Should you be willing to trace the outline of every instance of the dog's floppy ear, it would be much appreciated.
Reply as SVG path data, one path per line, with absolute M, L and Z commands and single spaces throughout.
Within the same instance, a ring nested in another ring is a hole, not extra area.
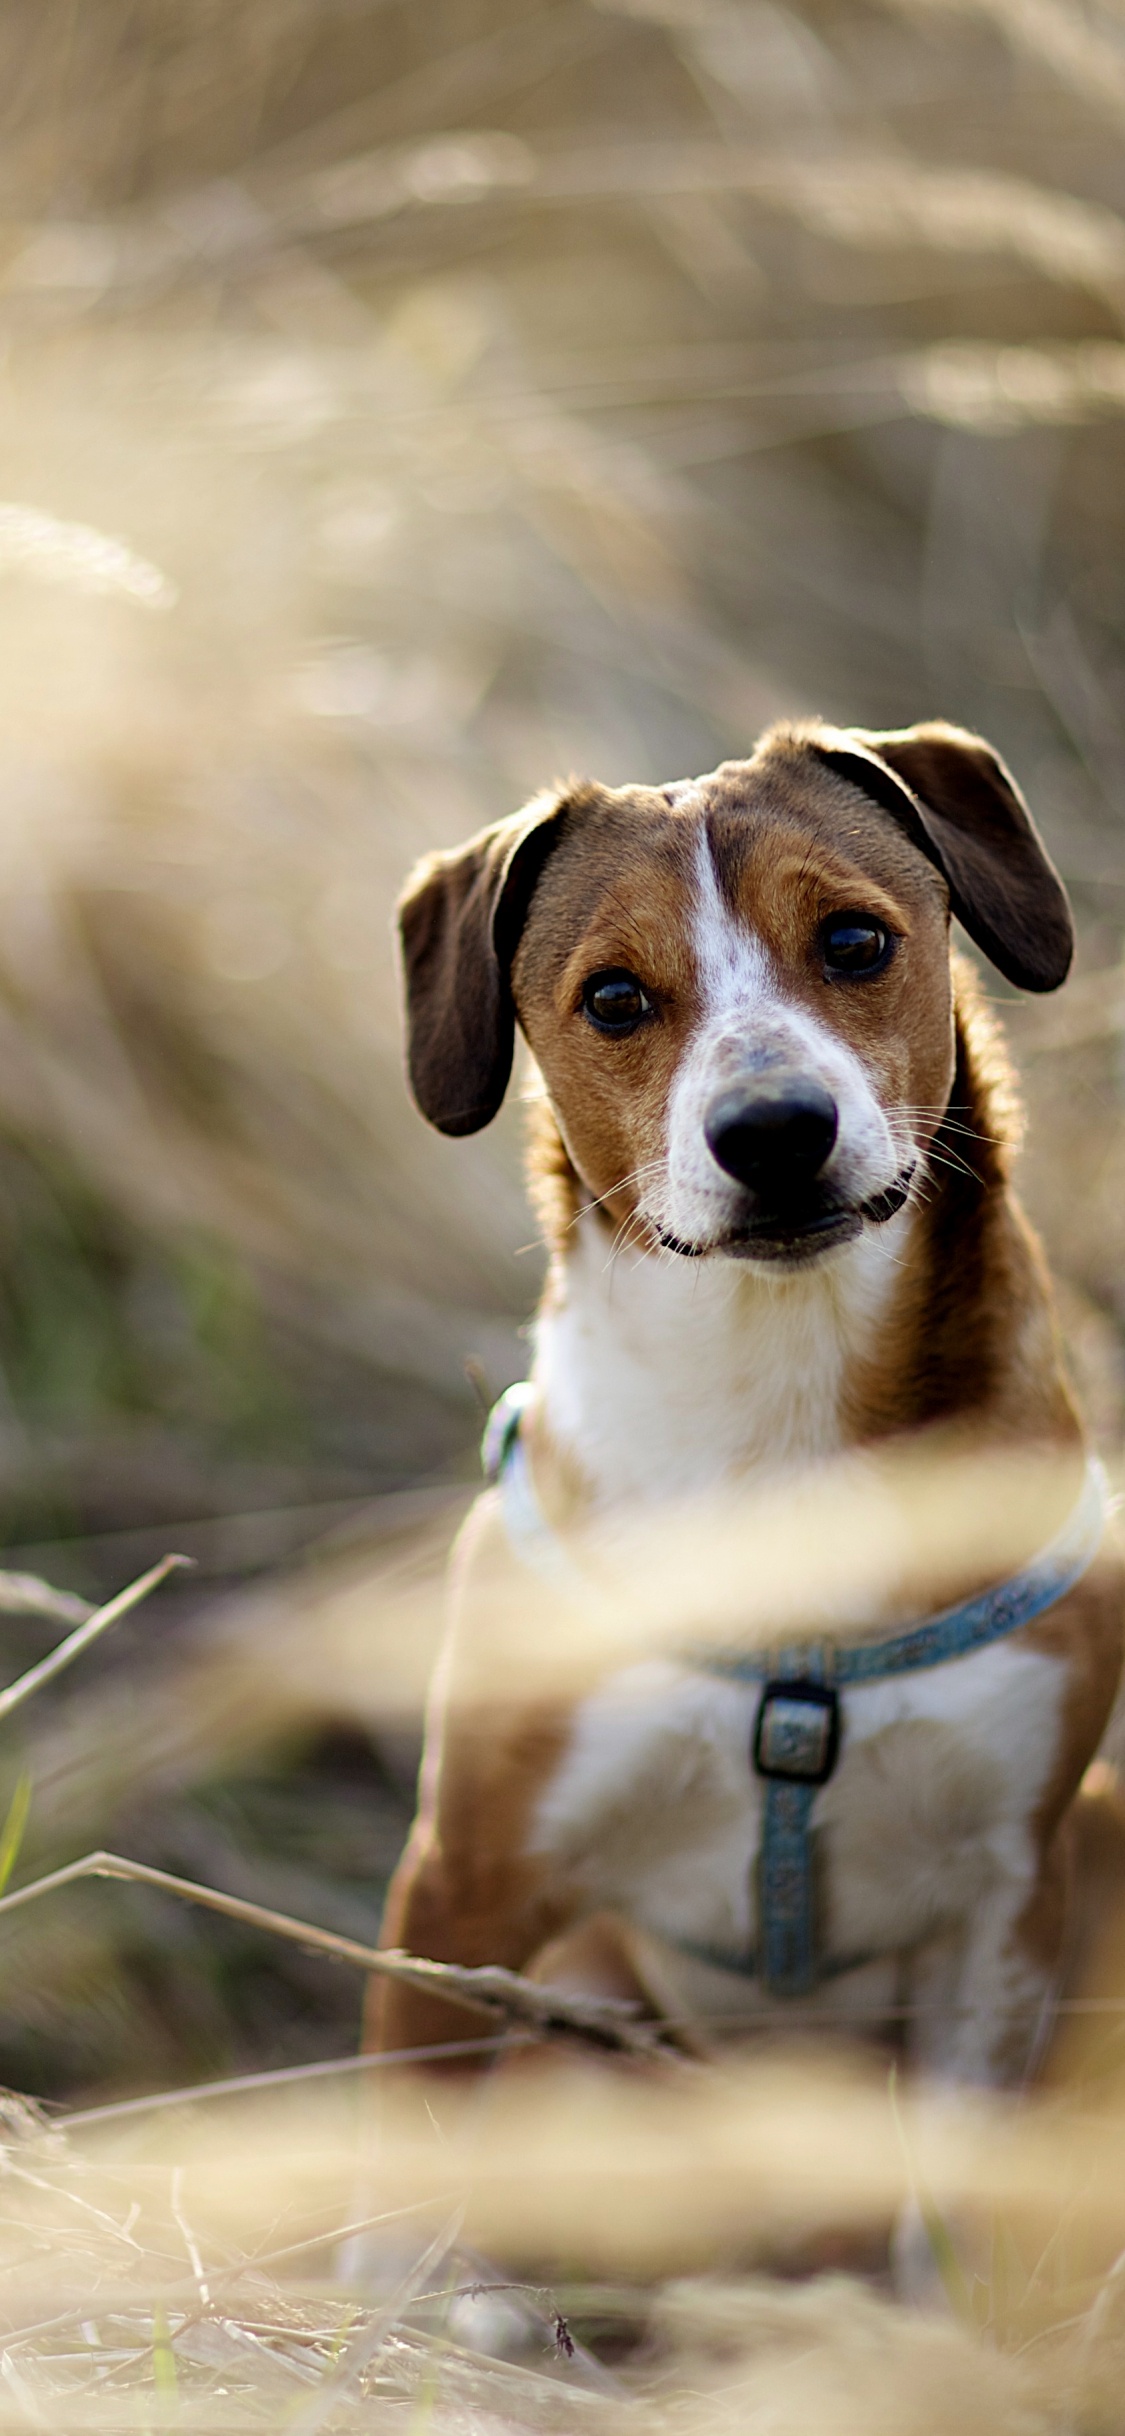
M 398 907 L 406 983 L 409 1078 L 420 1110 L 440 1131 L 452 1136 L 470 1135 L 490 1122 L 503 1102 L 514 1054 L 515 1012 L 510 985 L 510 968 L 538 877 L 559 835 L 567 797 L 556 793 L 535 799 L 522 812 L 483 831 L 455 850 L 428 855 L 412 873 Z
M 970 936 L 1006 978 L 1020 988 L 1040 992 L 1056 989 L 1066 978 L 1074 948 L 1073 926 L 1065 888 L 1047 853 L 1017 785 L 998 754 L 981 737 L 942 721 L 931 721 L 898 731 L 822 730 L 809 732 L 812 749 L 885 807 L 946 878 L 952 908 Z

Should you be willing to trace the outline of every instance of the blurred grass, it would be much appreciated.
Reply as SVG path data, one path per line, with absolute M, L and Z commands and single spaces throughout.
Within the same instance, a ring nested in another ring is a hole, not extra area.
M 5 2101 L 1 2423 L 75 2428 L 369 2427 L 492 2430 L 760 2431 L 763 2436 L 985 2436 L 1109 2436 L 1120 2427 L 1120 2265 L 1108 2265 L 1121 2230 L 1120 2123 L 1090 2112 L 911 2097 L 906 2167 L 891 2100 L 876 2074 L 809 2058 L 658 2077 L 542 2066 L 492 2090 L 487 2104 L 397 2083 L 392 2104 L 370 2070 L 212 2096 L 181 2091 L 176 2105 L 48 2125 L 21 2101 Z M 960 2320 L 897 2305 L 858 2269 L 863 2236 L 901 2199 L 919 2165 L 954 2223 L 968 2300 Z
M 1081 929 L 1079 977 L 1060 1006 L 1008 1009 L 1032 1107 L 1023 1183 L 1060 1275 L 1072 1353 L 1102 1445 L 1121 1448 L 1125 1353 L 1125 829 L 1125 18 L 1113 0 L 431 0 L 11 1 L 0 20 L 0 1518 L 5 1558 L 95 1598 L 175 1544 L 199 1562 L 13 1731 L 0 1765 L 0 1812 L 26 1770 L 32 1791 L 21 1873 L 102 1843 L 366 1937 L 408 1816 L 417 1726 L 379 1653 L 382 1612 L 426 1655 L 444 1544 L 472 1473 L 478 1415 L 466 1358 L 495 1390 L 520 1373 L 540 1269 L 519 1184 L 519 1108 L 474 1143 L 443 1144 L 411 1112 L 402 1083 L 389 908 L 412 856 L 504 812 L 558 770 L 662 780 L 744 751 L 764 718 L 795 710 L 881 726 L 937 712 L 982 728 L 1012 760 L 1072 889 Z M 350 2051 L 360 1991 L 324 1963 L 126 1887 L 84 1887 L 8 1930 L 0 2078 L 46 2098 L 97 2096 Z M 847 2425 L 839 2342 L 891 2346 L 852 2297 L 827 2332 L 777 2335 L 791 2407 L 764 2389 L 708 2402 L 709 2426 Z M 1100 2330 L 1046 2401 L 981 2386 L 982 2425 L 1117 2427 L 1115 2287 L 1091 2281 Z M 446 2388 L 402 2335 L 379 2405 L 412 2427 L 516 2408 L 453 2361 Z M 887 2373 L 894 2426 L 934 2423 L 910 2363 Z M 0 1618 L 0 1662 L 13 1674 L 45 1648 L 44 1625 Z M 858 2423 L 881 2424 L 862 2370 Z
M 1071 1350 L 1101 1446 L 1119 1455 L 1125 1404 L 1125 481 L 1125 18 L 1109 0 L 228 0 L 13 0 L 0 15 L 0 1529 L 4 1559 L 97 1599 L 175 1543 L 198 1560 L 11 1727 L 0 1756 L 0 1816 L 30 1797 L 17 1877 L 103 1844 L 367 1940 L 411 1809 L 417 1701 L 480 1420 L 465 1358 L 493 1391 L 518 1375 L 540 1270 L 519 1180 L 519 1107 L 476 1142 L 441 1143 L 413 1115 L 402 1082 L 389 908 L 411 857 L 503 812 L 560 769 L 659 781 L 743 752 L 766 716 L 807 709 L 877 727 L 939 712 L 981 727 L 1012 758 L 1075 896 L 1080 972 L 1063 1004 L 1008 1009 L 1033 1113 L 1022 1178 L 1060 1276 Z M 894 2201 L 904 2168 L 882 2085 L 761 2078 L 657 2116 L 653 2092 L 519 2089 L 474 2128 L 314 2110 L 180 2110 L 59 2137 L 7 2099 L 0 2250 L 0 2418 L 18 2425 L 516 2428 L 861 2432 L 1120 2430 L 1120 2023 L 1074 2021 L 1079 2085 L 1014 2123 L 988 2109 L 912 2115 L 907 2135 L 968 2282 L 973 2326 L 936 2326 L 821 2268 L 853 2262 L 839 2224 Z M 352 1972 L 128 1885 L 82 1885 L 6 1924 L 0 2079 L 49 2100 L 96 2100 L 352 2054 L 361 1995 Z M 333 2237 L 360 2213 L 420 2203 L 423 2228 L 335 2269 Z M 477 2235 L 558 2281 L 530 2296 L 473 2300 Z M 4 1615 L 0 1672 L 33 1664 L 52 1627 Z

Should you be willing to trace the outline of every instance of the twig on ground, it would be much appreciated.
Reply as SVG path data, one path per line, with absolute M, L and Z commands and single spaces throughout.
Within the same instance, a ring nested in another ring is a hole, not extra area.
M 146 1885 L 384 1977 L 418 1987 L 489 2016 L 523 2024 L 544 2035 L 571 2035 L 589 2044 L 629 2054 L 683 2061 L 682 2053 L 667 2041 L 659 2024 L 637 2019 L 635 2007 L 619 2000 L 584 1998 L 542 1985 L 499 1965 L 469 1967 L 437 1962 L 396 1950 L 381 1950 L 135 1860 L 105 1851 L 94 1851 L 0 1898 L 0 1916 L 67 1886 L 89 1878 L 109 1878 Z

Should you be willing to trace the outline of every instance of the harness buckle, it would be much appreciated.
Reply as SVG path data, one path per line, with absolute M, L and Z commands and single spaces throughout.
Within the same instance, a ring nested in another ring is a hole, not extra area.
M 772 1679 L 764 1687 L 754 1727 L 752 1750 L 754 1766 L 759 1776 L 792 1784 L 818 1786 L 828 1781 L 836 1765 L 840 1741 L 840 1703 L 835 1688 L 807 1680 Z

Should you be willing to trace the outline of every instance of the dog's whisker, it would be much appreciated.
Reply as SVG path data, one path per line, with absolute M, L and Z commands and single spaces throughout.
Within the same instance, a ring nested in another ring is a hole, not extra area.
M 634 1229 L 639 1228 L 651 1232 L 651 1224 L 646 1213 L 636 1208 L 622 1220 L 615 1233 L 603 1269 L 608 1272 L 623 1251 L 630 1247 L 630 1238 Z M 634 1239 L 639 1243 L 644 1239 L 638 1234 Z
M 979 1182 L 977 1172 L 968 1162 L 946 1148 L 940 1150 L 931 1145 L 926 1158 L 954 1174 L 959 1174 L 973 1181 Z
M 650 1171 L 641 1167 L 617 1179 L 600 1194 L 593 1197 L 580 1207 L 568 1224 L 568 1231 L 583 1218 L 606 1205 L 617 1195 L 634 1187 L 644 1180 Z
M 884 1263 L 905 1271 L 911 1266 L 908 1255 L 896 1253 L 891 1245 L 886 1242 L 885 1237 L 880 1236 L 877 1246 L 878 1252 Z
M 953 1132 L 964 1138 L 995 1149 L 1008 1150 L 1016 1147 L 1011 1136 L 993 1135 L 972 1127 L 958 1124 L 952 1124 L 938 1129 L 943 1132 Z
M 628 1217 L 622 1221 L 616 1230 L 610 1244 L 604 1265 L 604 1274 L 611 1269 L 620 1250 L 624 1248 L 625 1237 L 633 1222 L 635 1213 L 630 1213 Z
M 926 1121 L 938 1119 L 938 1133 L 955 1132 L 964 1137 L 998 1149 L 1007 1149 L 1013 1147 L 1010 1137 L 988 1133 L 975 1126 L 963 1123 L 947 1109 L 934 1107 L 905 1105 L 898 1108 L 895 1113 L 906 1121 Z
M 664 1172 L 667 1164 L 666 1159 L 662 1157 L 645 1162 L 619 1179 L 581 1207 L 567 1223 L 566 1232 L 571 1231 L 582 1219 L 607 1203 L 618 1194 Z

